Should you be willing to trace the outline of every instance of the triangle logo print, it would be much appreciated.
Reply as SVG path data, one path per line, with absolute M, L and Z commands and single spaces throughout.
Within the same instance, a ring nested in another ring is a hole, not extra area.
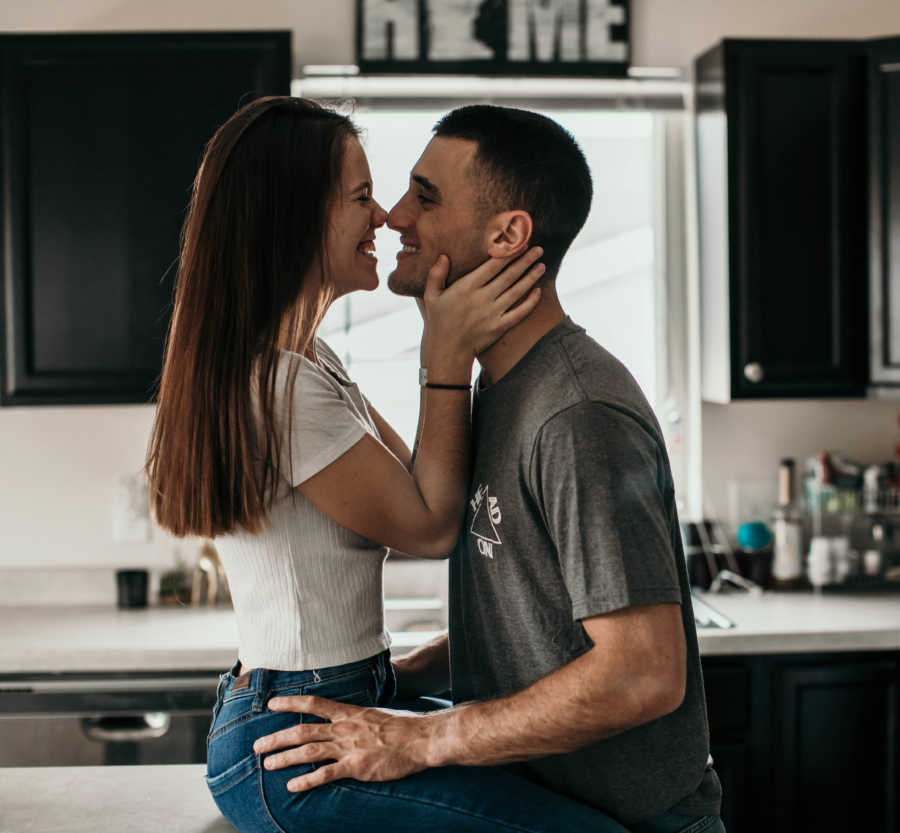
M 489 558 L 493 558 L 493 546 L 503 544 L 497 528 L 502 518 L 497 498 L 489 496 L 489 489 L 488 485 L 482 485 L 477 490 L 471 504 L 474 513 L 470 529 L 471 534 L 476 538 L 479 552 Z

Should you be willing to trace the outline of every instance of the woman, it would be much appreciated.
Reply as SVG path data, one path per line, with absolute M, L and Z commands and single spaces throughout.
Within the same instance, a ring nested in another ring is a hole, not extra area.
M 527 315 L 539 300 L 534 284 L 543 271 L 533 253 L 510 265 L 491 261 L 444 289 L 448 260 L 443 255 L 431 270 L 425 295 L 422 358 L 432 386 L 424 391 L 416 458 L 353 385 L 337 357 L 315 334 L 331 301 L 353 290 L 375 288 L 374 232 L 387 218 L 372 196 L 371 175 L 353 123 L 340 115 L 301 99 L 273 97 L 256 100 L 235 114 L 210 140 L 198 172 L 184 230 L 174 309 L 147 463 L 155 518 L 173 534 L 214 537 L 229 579 L 240 635 L 239 662 L 221 678 L 208 745 L 208 785 L 221 811 L 241 832 L 347 828 L 337 819 L 360 809 L 359 800 L 338 786 L 313 791 L 313 800 L 287 792 L 283 784 L 300 769 L 267 772 L 251 749 L 255 738 L 296 723 L 296 715 L 268 711 L 265 701 L 276 694 L 312 693 L 362 705 L 388 705 L 395 685 L 382 611 L 382 568 L 388 547 L 426 557 L 443 557 L 452 548 L 465 502 L 469 385 L 474 355 Z M 459 815 L 447 809 L 443 829 L 459 829 Z M 486 817 L 477 830 L 509 829 Z M 408 811 L 403 818 L 417 830 L 423 819 Z M 436 810 L 417 804 L 433 825 Z

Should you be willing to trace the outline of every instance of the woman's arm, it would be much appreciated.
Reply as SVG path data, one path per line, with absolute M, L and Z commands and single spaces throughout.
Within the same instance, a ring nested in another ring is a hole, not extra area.
M 411 469 L 413 455 L 410 451 L 405 442 L 395 430 L 372 405 L 368 398 L 364 397 L 370 415 L 378 431 L 381 440 L 393 454 L 397 457 L 407 470 Z M 404 552 L 392 548 L 389 553 L 389 558 L 403 560 L 416 560 L 422 558 L 422 556 Z M 420 415 L 422 403 L 420 398 Z
M 429 376 L 436 382 L 465 385 L 463 390 L 425 388 L 422 405 L 425 410 L 416 454 L 409 471 L 398 457 L 372 436 L 365 436 L 341 456 L 297 487 L 315 506 L 339 524 L 363 536 L 397 550 L 426 557 L 445 557 L 454 545 L 464 510 L 469 464 L 470 393 L 468 388 L 475 354 L 529 315 L 540 297 L 533 286 L 545 270 L 535 262 L 542 252 L 535 249 L 515 261 L 492 259 L 444 290 L 448 263 L 443 256 L 430 272 L 426 289 L 426 342 L 442 348 L 428 350 Z
M 381 440 L 409 471 L 412 455 L 404 441 L 396 431 L 372 405 L 368 398 L 364 397 L 368 411 L 378 431 Z

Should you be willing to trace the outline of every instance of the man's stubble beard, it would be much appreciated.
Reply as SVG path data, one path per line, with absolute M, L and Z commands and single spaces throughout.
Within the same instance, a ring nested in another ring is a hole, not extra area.
M 417 270 L 404 276 L 398 268 L 388 275 L 388 288 L 393 294 L 404 297 L 423 298 L 430 268 L 423 271 Z M 455 269 L 451 262 L 451 269 L 445 283 L 448 287 L 465 274 L 475 268 L 478 264 L 460 269 Z
M 417 271 L 404 277 L 399 269 L 396 269 L 388 275 L 388 289 L 394 294 L 402 297 L 423 298 L 427 279 L 427 273 L 421 277 Z
M 450 269 L 445 286 L 450 286 L 460 278 L 472 271 L 491 257 L 481 249 L 481 240 L 479 234 L 473 234 L 473 239 L 468 244 L 458 248 L 453 256 L 447 255 L 450 259 Z M 430 263 L 426 266 L 416 263 L 416 268 L 405 274 L 402 268 L 397 267 L 388 275 L 388 289 L 397 296 L 423 298 L 430 268 L 435 264 Z

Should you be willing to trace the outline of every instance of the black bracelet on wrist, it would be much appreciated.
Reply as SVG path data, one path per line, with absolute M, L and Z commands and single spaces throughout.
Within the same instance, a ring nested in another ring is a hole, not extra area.
M 423 387 L 437 389 L 460 390 L 471 390 L 471 385 L 453 384 L 445 384 L 426 382 Z

